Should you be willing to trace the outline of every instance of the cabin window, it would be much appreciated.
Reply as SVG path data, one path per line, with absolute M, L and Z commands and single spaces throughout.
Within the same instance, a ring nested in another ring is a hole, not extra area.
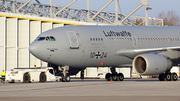
M 165 41 L 164 37 L 163 39 L 162 37 L 162 41 Z
M 140 38 L 140 41 L 142 41 L 142 38 Z
M 170 38 L 170 41 L 172 41 L 172 38 Z

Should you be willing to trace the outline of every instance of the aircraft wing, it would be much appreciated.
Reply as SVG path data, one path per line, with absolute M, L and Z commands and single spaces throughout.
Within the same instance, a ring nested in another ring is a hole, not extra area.
M 134 49 L 120 50 L 115 53 L 114 54 L 114 55 L 119 56 L 124 56 L 132 59 L 136 56 L 140 54 L 149 53 L 163 51 L 170 51 L 168 50 L 180 51 L 180 46 L 174 46 L 172 47 L 166 47 L 154 48 L 150 48 L 138 49 Z

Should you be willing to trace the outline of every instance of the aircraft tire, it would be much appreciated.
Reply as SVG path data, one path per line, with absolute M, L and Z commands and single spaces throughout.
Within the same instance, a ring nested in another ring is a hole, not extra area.
M 30 76 L 28 72 L 24 74 L 23 79 L 23 83 L 30 83 Z
M 62 82 L 63 80 L 63 78 L 61 78 L 58 80 Z
M 108 72 L 105 76 L 106 81 L 110 81 L 111 80 L 111 76 L 113 76 L 109 73 Z
M 16 83 L 14 82 L 8 82 L 11 83 Z
M 117 81 L 118 75 L 115 73 L 112 74 L 112 79 L 113 81 Z
M 166 75 L 165 73 L 165 81 L 171 81 L 171 73 L 167 73 Z
M 177 81 L 178 77 L 179 76 L 175 73 L 172 73 L 171 76 L 171 80 L 173 81 Z
M 46 80 L 47 78 L 45 73 L 43 72 L 41 72 L 40 77 L 40 82 L 46 82 Z
M 123 81 L 124 79 L 124 75 L 121 73 L 119 73 L 117 77 L 118 82 L 119 81 Z
M 62 82 L 65 82 L 65 77 L 63 77 L 62 80 Z
M 15 83 L 15 81 L 13 80 L 8 83 Z M 2 83 L 2 82 L 1 81 L 1 83 Z
M 159 81 L 164 81 L 165 79 L 165 74 L 159 74 L 159 78 L 158 76 Z
M 65 82 L 70 82 L 70 76 L 65 76 L 64 79 Z

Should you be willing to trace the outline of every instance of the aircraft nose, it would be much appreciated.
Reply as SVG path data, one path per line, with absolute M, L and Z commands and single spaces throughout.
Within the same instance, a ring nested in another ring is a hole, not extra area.
M 33 42 L 33 43 L 30 44 L 29 49 L 30 53 L 34 55 L 38 54 L 38 44 L 37 44 Z

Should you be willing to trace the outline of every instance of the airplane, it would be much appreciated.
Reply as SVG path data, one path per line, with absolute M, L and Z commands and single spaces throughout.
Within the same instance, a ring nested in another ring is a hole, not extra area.
M 70 75 L 74 75 L 83 70 L 87 67 L 110 67 L 111 73 L 107 73 L 104 78 L 108 81 L 112 80 L 115 81 L 123 81 L 124 77 L 123 73 L 117 73 L 115 68 L 130 67 L 135 68 L 138 73 L 142 75 L 154 75 L 158 74 L 159 81 L 175 81 L 178 79 L 178 75 L 175 73 L 171 73 L 170 70 L 173 66 L 177 66 L 180 62 L 180 28 L 175 26 L 171 27 L 163 26 L 65 26 L 52 29 L 42 33 L 30 44 L 29 49 L 30 53 L 41 60 L 47 62 L 49 67 L 51 66 L 57 71 L 59 70 L 59 67 L 62 67 L 59 72 L 56 72 L 56 75 L 63 77 L 62 81 L 69 82 L 70 80 Z

